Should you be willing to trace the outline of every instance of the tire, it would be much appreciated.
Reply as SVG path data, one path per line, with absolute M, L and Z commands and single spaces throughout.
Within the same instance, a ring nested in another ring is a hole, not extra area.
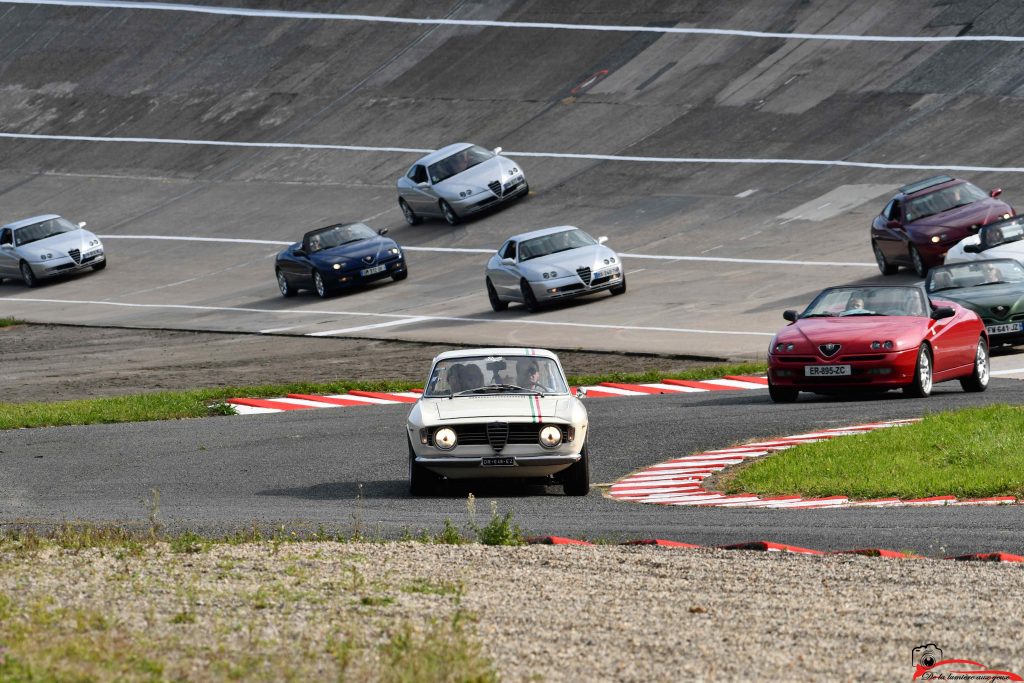
M 503 301 L 499 298 L 495 289 L 490 279 L 486 277 L 486 288 L 489 301 L 491 306 L 494 311 L 498 312 L 506 310 L 508 307 L 508 302 Z
M 291 287 L 284 272 L 277 268 L 276 273 L 276 278 L 280 292 L 281 292 L 282 296 L 287 298 L 295 296 L 296 290 Z
M 932 354 L 928 345 L 923 343 L 920 348 L 917 359 L 913 382 L 909 385 L 905 386 L 903 390 L 906 395 L 918 398 L 925 398 L 931 395 L 933 384 L 933 371 Z
M 918 277 L 924 278 L 927 274 L 929 268 L 924 262 L 920 252 L 912 244 L 909 248 L 909 255 L 913 269 Z
M 38 278 L 34 274 L 30 265 L 23 260 L 20 264 L 20 270 L 23 282 L 27 287 L 32 288 L 38 286 L 39 282 Z
M 105 260 L 102 262 L 92 266 L 93 271 L 99 271 L 104 270 L 107 266 L 108 260 L 106 257 Z
M 402 270 L 396 273 L 392 274 L 393 281 L 400 281 L 405 280 L 408 276 L 408 266 Z
M 319 271 L 315 270 L 313 272 L 313 282 L 315 291 L 320 298 L 327 298 L 330 293 Z
M 877 265 L 881 274 L 886 276 L 895 274 L 898 270 L 898 266 L 889 263 L 879 245 L 874 241 L 872 241 L 872 247 Z
M 524 277 L 521 281 L 520 286 L 524 304 L 530 312 L 536 312 L 540 310 L 540 305 L 535 296 L 532 289 Z
M 403 199 L 399 199 L 399 206 L 402 211 L 406 221 L 410 225 L 417 225 L 421 223 L 423 219 L 414 212 Z
M 799 390 L 786 387 L 780 387 L 773 384 L 769 381 L 768 388 L 770 397 L 774 403 L 792 403 L 798 400 Z
M 611 295 L 616 296 L 623 294 L 627 291 L 627 285 L 624 273 L 623 275 L 621 284 L 610 288 Z
M 584 444 L 579 460 L 564 471 L 561 478 L 564 494 L 568 496 L 586 496 L 590 490 L 590 483 L 589 460 L 588 446 Z
M 974 367 L 971 375 L 960 379 L 961 388 L 966 392 L 982 392 L 986 390 L 988 386 L 990 377 L 990 360 L 988 350 L 988 344 L 982 336 L 979 340 L 976 352 Z
M 408 443 L 409 459 L 409 492 L 411 496 L 428 496 L 436 493 L 439 487 L 440 479 L 434 474 L 422 466 L 415 462 L 415 455 L 411 443 Z
M 448 224 L 453 226 L 458 224 L 460 222 L 460 218 L 446 201 L 441 200 L 439 205 L 444 217 Z

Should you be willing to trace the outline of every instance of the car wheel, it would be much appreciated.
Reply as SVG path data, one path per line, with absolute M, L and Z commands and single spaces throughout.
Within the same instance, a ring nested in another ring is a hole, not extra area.
M 486 277 L 486 288 L 491 307 L 495 311 L 502 311 L 508 309 L 508 302 L 503 301 L 499 298 L 495 289 L 490 279 Z
M 415 214 L 415 213 L 407 204 L 404 199 L 399 199 L 399 205 L 408 224 L 411 225 L 417 225 L 421 223 L 423 219 Z
M 581 456 L 579 460 L 564 471 L 561 478 L 563 487 L 564 494 L 568 496 L 586 496 L 590 490 L 590 483 L 589 460 L 588 446 L 585 443 L 581 451 Z
M 922 343 L 918 354 L 914 378 L 912 383 L 904 388 L 904 393 L 910 396 L 920 398 L 927 398 L 931 393 L 933 385 L 933 373 L 932 354 L 928 345 Z
M 279 269 L 276 272 L 276 277 L 280 292 L 285 298 L 294 296 L 297 292 L 290 285 L 284 272 Z
M 22 261 L 20 265 L 20 271 L 23 281 L 26 286 L 31 288 L 37 286 L 39 282 L 28 262 Z
M 530 312 L 536 312 L 540 310 L 540 305 L 531 287 L 524 277 L 521 281 L 520 286 L 524 304 Z
M 909 249 L 909 254 L 913 269 L 918 276 L 922 278 L 926 276 L 929 269 L 927 265 L 925 264 L 921 255 L 915 246 L 911 245 Z
M 325 299 L 329 294 L 327 287 L 319 271 L 313 271 L 313 281 L 315 290 L 318 296 Z
M 108 259 L 105 258 L 103 262 L 93 265 L 92 268 L 95 271 L 101 271 L 107 267 Z
M 894 275 L 898 270 L 898 266 L 889 263 L 886 258 L 880 246 L 876 242 L 872 241 L 872 247 L 877 265 L 882 275 Z
M 459 223 L 460 219 L 451 206 L 446 201 L 442 200 L 440 202 L 440 208 L 446 221 L 447 221 L 449 225 L 455 225 Z
M 768 389 L 771 400 L 776 403 L 794 403 L 798 398 L 799 390 L 787 387 L 780 387 L 773 384 L 769 378 Z
M 408 267 L 405 267 L 400 271 L 393 273 L 391 277 L 392 277 L 393 281 L 400 281 L 406 279 L 408 276 Z
M 621 284 L 610 288 L 610 293 L 614 296 L 624 294 L 627 290 L 627 285 L 624 273 L 623 273 Z
M 408 444 L 409 458 L 409 493 L 413 496 L 427 496 L 436 493 L 439 487 L 440 479 L 433 473 L 415 462 L 415 455 L 411 443 Z
M 989 383 L 990 375 L 990 362 L 988 350 L 988 346 L 984 338 L 979 338 L 973 370 L 971 375 L 960 379 L 960 383 L 963 390 L 967 392 L 980 392 L 985 391 Z

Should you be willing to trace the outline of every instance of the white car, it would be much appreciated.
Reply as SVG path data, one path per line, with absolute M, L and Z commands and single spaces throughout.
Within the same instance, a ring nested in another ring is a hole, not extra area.
M 1014 217 L 982 226 L 977 234 L 966 237 L 948 250 L 945 259 L 946 264 L 968 261 L 976 261 L 1003 258 L 1012 258 L 1024 264 L 1024 216 L 1014 216 Z
M 539 479 L 544 483 L 561 484 L 566 495 L 581 496 L 588 494 L 590 483 L 587 441 L 588 415 L 578 396 L 572 395 L 557 355 L 547 350 L 524 348 L 483 348 L 444 352 L 435 358 L 422 395 L 413 407 L 407 422 L 410 494 L 423 495 L 434 493 L 444 479 Z
M 0 226 L 0 283 L 4 278 L 20 279 L 29 287 L 35 287 L 43 280 L 68 275 L 90 269 L 98 271 L 106 268 L 107 260 L 103 245 L 98 236 L 84 229 L 86 222 L 73 223 L 56 214 L 45 214 Z

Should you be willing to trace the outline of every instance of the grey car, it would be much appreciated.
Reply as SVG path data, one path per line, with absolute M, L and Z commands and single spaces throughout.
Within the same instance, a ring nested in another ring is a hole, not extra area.
M 528 194 L 529 188 L 525 175 L 517 163 L 500 155 L 500 146 L 492 151 L 469 143 L 457 143 L 445 147 L 420 159 L 412 165 L 406 174 L 397 181 L 398 201 L 407 222 L 411 225 L 419 224 L 424 217 L 440 217 L 453 226 L 464 217 L 498 206 L 511 200 Z
M 531 311 L 536 311 L 546 302 L 575 297 L 607 290 L 614 296 L 626 292 L 625 273 L 618 255 L 605 245 L 606 237 L 595 239 L 585 232 L 573 226 L 559 226 L 528 232 L 509 238 L 488 261 L 486 268 L 486 289 L 492 308 L 496 311 L 507 309 L 509 301 L 522 303 Z
M 7 278 L 19 278 L 29 287 L 35 287 L 41 280 L 66 275 L 89 269 L 100 270 L 106 267 L 107 261 L 102 241 L 94 234 L 84 229 L 85 223 L 73 223 L 55 214 L 47 214 L 21 220 L 0 227 L 0 280 Z

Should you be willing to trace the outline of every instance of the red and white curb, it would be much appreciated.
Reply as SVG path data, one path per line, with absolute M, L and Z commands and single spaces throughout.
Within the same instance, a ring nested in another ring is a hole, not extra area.
M 704 479 L 728 467 L 804 443 L 820 442 L 840 436 L 864 433 L 877 429 L 894 427 L 912 423 L 919 420 L 895 420 L 824 430 L 742 445 L 738 447 L 709 451 L 666 461 L 630 475 L 611 485 L 608 495 L 618 500 L 641 503 L 680 506 L 749 507 L 799 509 L 854 507 L 928 506 L 939 505 L 988 505 L 1017 504 L 1017 499 L 1013 496 L 958 500 L 955 496 L 939 496 L 915 499 L 886 498 L 860 501 L 852 500 L 845 496 L 834 496 L 819 498 L 803 498 L 799 496 L 761 496 L 743 493 L 729 495 L 704 489 L 702 483 Z
M 649 545 L 669 548 L 686 549 L 714 548 L 725 550 L 749 550 L 769 552 L 783 552 L 817 556 L 854 554 L 871 557 L 878 557 L 894 559 L 930 559 L 917 554 L 876 548 L 867 548 L 833 551 L 823 551 L 767 541 L 755 541 L 719 546 L 702 546 L 683 542 L 660 539 L 644 539 L 623 542 L 619 545 Z M 943 558 L 947 560 L 1002 562 L 1024 563 L 1024 556 L 1002 552 L 974 553 Z M 557 536 L 542 536 L 527 539 L 528 544 L 566 545 L 593 546 L 592 542 Z
M 225 401 L 239 414 L 277 413 L 285 411 L 337 407 L 352 407 L 415 402 L 421 395 L 421 390 L 406 392 L 376 392 L 354 390 L 346 394 L 324 395 L 289 394 L 285 397 L 264 399 L 256 398 L 233 398 Z M 708 392 L 713 391 L 755 390 L 767 388 L 767 377 L 749 376 L 727 376 L 723 378 L 699 381 L 666 379 L 659 383 L 637 384 L 606 382 L 584 387 L 587 391 L 587 398 L 598 398 Z

